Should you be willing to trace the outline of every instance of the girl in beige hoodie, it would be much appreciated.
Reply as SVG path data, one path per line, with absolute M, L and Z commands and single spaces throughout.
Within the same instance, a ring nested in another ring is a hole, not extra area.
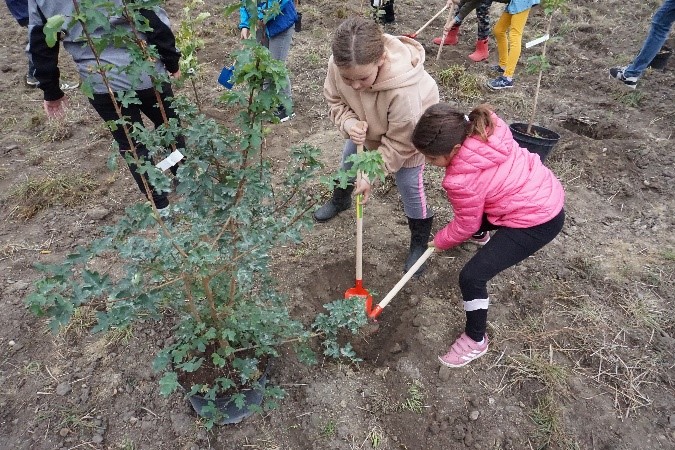
M 345 160 L 356 151 L 356 145 L 363 145 L 367 149 L 380 151 L 387 171 L 395 176 L 397 186 L 401 195 L 411 234 L 410 253 L 403 268 L 407 271 L 426 250 L 431 230 L 433 213 L 427 204 L 423 184 L 424 157 L 411 143 L 412 130 L 426 108 L 439 102 L 438 88 L 434 80 L 424 69 L 425 51 L 415 39 L 384 34 L 375 22 L 362 18 L 356 17 L 345 20 L 336 30 L 332 44 L 333 54 L 329 60 L 327 76 L 324 85 L 324 94 L 328 102 L 330 118 L 347 139 L 342 153 L 341 168 L 347 169 L 351 166 Z M 314 212 L 316 221 L 324 222 L 351 206 L 351 195 L 362 193 L 366 202 L 370 191 L 370 184 L 364 179 L 355 188 L 352 184 L 346 189 L 336 188 L 330 201 Z

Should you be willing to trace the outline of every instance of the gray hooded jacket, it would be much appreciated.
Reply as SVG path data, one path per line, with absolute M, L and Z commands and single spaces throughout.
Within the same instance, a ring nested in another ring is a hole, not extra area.
M 45 100 L 56 100 L 64 96 L 60 88 L 60 74 L 58 66 L 59 45 L 48 47 L 43 30 L 48 17 L 63 15 L 65 19 L 61 32 L 61 42 L 76 64 L 81 78 L 91 84 L 95 93 L 108 93 L 107 89 L 96 69 L 97 63 L 94 53 L 84 41 L 83 27 L 80 22 L 73 22 L 74 9 L 73 0 L 28 0 L 29 24 L 29 53 L 35 68 L 33 75 L 37 78 L 43 91 Z M 151 9 L 144 9 L 139 12 L 147 19 L 152 30 L 140 36 L 149 44 L 155 46 L 160 57 L 155 63 L 156 69 L 161 72 L 165 70 L 171 73 L 178 71 L 179 51 L 175 45 L 175 39 L 166 12 L 157 6 Z M 109 46 L 100 53 L 100 64 L 110 65 L 107 75 L 113 91 L 149 89 L 153 85 L 149 76 L 141 70 L 137 71 L 132 76 L 119 69 L 130 66 L 131 58 L 128 49 Z M 123 27 L 132 33 L 131 28 L 123 17 L 109 17 L 109 24 L 114 27 Z M 100 37 L 104 31 L 103 27 L 88 29 L 89 34 L 94 38 Z M 110 0 L 117 5 L 121 5 L 121 0 Z

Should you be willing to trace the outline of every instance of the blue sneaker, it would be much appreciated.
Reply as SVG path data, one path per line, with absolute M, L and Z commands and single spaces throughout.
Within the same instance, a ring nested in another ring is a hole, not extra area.
M 498 90 L 512 88 L 514 87 L 513 80 L 510 80 L 501 74 L 500 76 L 494 79 L 487 82 L 487 87 L 493 90 Z
M 501 75 L 501 73 L 502 75 L 505 71 L 506 70 L 499 65 L 492 65 L 488 68 L 493 72 L 495 72 Z

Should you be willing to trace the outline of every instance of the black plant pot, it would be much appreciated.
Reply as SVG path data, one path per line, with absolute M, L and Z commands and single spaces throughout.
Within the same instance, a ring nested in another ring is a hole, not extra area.
M 653 59 L 648 66 L 656 70 L 661 70 L 665 71 L 668 63 L 668 61 L 673 52 L 672 48 L 668 47 L 669 46 L 664 45 Z
M 217 397 L 214 402 L 218 411 L 223 414 L 223 419 L 217 423 L 221 425 L 230 424 L 236 424 L 255 413 L 255 410 L 251 410 L 250 406 L 260 406 L 263 400 L 265 387 L 267 382 L 269 363 L 262 376 L 258 381 L 257 387 L 240 391 L 244 396 L 244 404 L 242 408 L 237 407 L 230 396 L 224 397 Z M 211 411 L 203 411 L 210 401 L 200 395 L 192 395 L 187 398 L 198 415 L 207 419 L 211 417 Z
M 522 123 L 512 123 L 510 127 L 514 140 L 522 147 L 533 153 L 538 154 L 543 163 L 551 151 L 560 138 L 560 135 L 553 131 L 540 126 L 532 125 L 532 134 L 527 133 L 528 124 Z

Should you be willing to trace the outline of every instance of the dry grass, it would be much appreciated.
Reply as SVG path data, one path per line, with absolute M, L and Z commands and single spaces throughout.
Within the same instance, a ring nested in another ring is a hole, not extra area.
M 89 197 L 98 185 L 89 174 L 60 174 L 58 175 L 51 175 L 38 179 L 29 179 L 15 188 L 9 195 L 9 199 L 16 202 L 16 209 L 20 217 L 28 219 L 34 216 L 39 212 L 56 204 L 71 206 L 78 204 Z
M 548 449 L 554 444 L 556 448 L 568 450 L 577 450 L 580 448 L 578 443 L 564 430 L 561 411 L 557 399 L 549 394 L 538 400 L 537 406 L 530 412 L 530 418 L 535 424 L 537 428 L 535 439 L 537 443 L 536 449 Z
M 445 94 L 452 99 L 461 103 L 474 103 L 483 97 L 483 91 L 482 87 L 485 81 L 485 77 L 469 73 L 463 65 L 454 64 L 437 73 L 438 82 L 445 90 Z
M 81 336 L 89 331 L 96 323 L 96 310 L 89 306 L 82 306 L 75 309 L 67 325 L 61 327 L 60 332 L 64 335 L 68 335 Z
M 505 369 L 501 384 L 496 392 L 501 392 L 505 390 L 521 384 L 527 380 L 536 380 L 540 382 L 548 392 L 562 393 L 566 390 L 565 383 L 568 376 L 568 370 L 564 367 L 558 364 L 553 361 L 553 347 L 550 346 L 548 354 L 544 354 L 540 352 L 532 350 L 526 353 L 506 357 L 503 363 L 496 366 Z

